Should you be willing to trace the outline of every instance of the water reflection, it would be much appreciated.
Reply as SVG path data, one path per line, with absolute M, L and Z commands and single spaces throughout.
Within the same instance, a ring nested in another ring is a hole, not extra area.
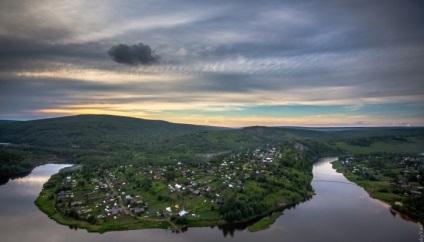
M 179 233 L 168 230 L 159 229 L 126 231 L 108 232 L 104 234 L 89 233 L 84 230 L 61 225 L 50 219 L 33 204 L 41 188 L 50 175 L 56 173 L 64 165 L 49 165 L 38 167 L 27 177 L 11 181 L 5 185 L 0 187 L 0 230 L 2 242 L 15 241 L 54 242 L 95 241 L 150 241 L 167 242 L 200 241 L 204 242 L 217 241 L 247 242 L 252 241 L 369 241 L 417 241 L 419 228 L 417 224 L 405 221 L 391 214 L 388 209 L 369 197 L 363 189 L 355 185 L 342 183 L 347 181 L 342 175 L 335 172 L 329 163 L 330 159 L 323 159 L 314 166 L 314 180 L 312 184 L 317 195 L 310 200 L 292 208 L 284 210 L 284 214 L 269 229 L 253 233 L 247 231 L 245 225 L 229 226 L 220 226 L 200 228 L 190 228 Z M 323 182 L 324 180 L 338 182 Z
M 25 177 L 29 175 L 32 172 L 30 171 L 26 171 L 28 172 L 23 172 L 16 175 L 3 177 L 0 177 L 0 186 L 6 184 L 10 180 L 12 180 Z

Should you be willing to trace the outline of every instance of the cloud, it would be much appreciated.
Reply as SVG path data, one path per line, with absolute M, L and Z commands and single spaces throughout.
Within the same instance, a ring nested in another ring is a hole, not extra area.
M 291 0 L 248 1 L 244 0 L 194 3 L 186 0 L 165 0 L 153 5 L 146 1 L 71 1 L 64 4 L 49 0 L 32 1 L 1 0 L 0 6 L 0 117 L 19 117 L 19 113 L 41 110 L 74 109 L 76 105 L 102 103 L 94 107 L 100 110 L 112 111 L 101 105 L 110 105 L 116 108 L 133 105 L 137 109 L 161 112 L 167 109 L 178 110 L 192 109 L 196 112 L 224 107 L 264 105 L 311 105 L 311 109 L 298 107 L 269 112 L 269 119 L 280 113 L 302 114 L 315 113 L 327 114 L 330 110 L 335 113 L 371 114 L 389 124 L 406 121 L 414 125 L 423 123 L 422 108 L 424 104 L 424 55 L 424 33 L 422 29 L 424 1 L 373 0 L 367 1 L 339 0 L 307 0 L 302 2 Z M 373 124 L 367 116 L 345 121 L 351 124 L 362 121 L 367 125 Z M 328 105 L 347 105 L 342 109 L 329 109 Z M 257 108 L 244 116 L 262 113 Z M 407 102 L 416 106 L 405 108 Z M 174 121 L 176 116 L 164 117 Z M 389 108 L 393 103 L 400 106 Z M 315 108 L 321 104 L 326 108 Z M 223 119 L 231 114 L 224 113 Z M 15 112 L 16 116 L 6 115 Z M 139 68 L 146 65 L 150 68 Z
M 137 44 L 139 45 L 131 45 L 121 44 L 112 46 L 108 52 L 108 55 L 116 62 L 121 64 L 137 66 L 135 65 L 149 65 L 158 63 L 160 57 L 153 52 L 150 46 L 146 45 L 142 43 Z

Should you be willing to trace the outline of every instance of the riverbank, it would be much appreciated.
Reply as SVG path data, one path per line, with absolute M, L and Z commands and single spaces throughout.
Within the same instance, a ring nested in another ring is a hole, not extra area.
M 0 166 L 0 185 L 4 185 L 10 180 L 24 177 L 28 175 L 36 168 L 43 165 L 50 164 L 55 164 L 74 163 L 74 159 L 72 155 L 66 155 L 57 150 L 57 152 L 53 152 L 53 150 L 38 148 L 40 147 L 34 147 L 22 145 L 17 145 L 11 144 L 6 146 L 0 146 L 0 155 L 1 159 Z
M 262 219 L 248 227 L 248 231 L 252 232 L 256 232 L 262 230 L 267 229 L 283 214 L 282 212 L 275 212 L 271 215 L 263 218 Z
M 422 225 L 424 221 L 420 221 L 410 214 L 407 213 L 401 209 L 401 203 L 397 201 L 403 200 L 401 195 L 386 192 L 389 183 L 387 182 L 383 184 L 376 181 L 371 181 L 362 179 L 358 176 L 349 172 L 346 172 L 342 164 L 338 160 L 334 160 L 336 161 L 331 162 L 333 168 L 339 173 L 343 174 L 344 177 L 350 181 L 363 188 L 368 194 L 372 198 L 384 204 L 381 205 L 388 208 L 392 214 L 397 214 L 405 220 L 415 222 L 415 223 L 420 222 Z

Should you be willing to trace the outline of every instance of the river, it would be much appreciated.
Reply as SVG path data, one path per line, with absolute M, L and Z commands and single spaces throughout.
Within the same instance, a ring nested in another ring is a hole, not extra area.
M 9 181 L 6 185 L 0 186 L 0 230 L 2 242 L 17 241 L 49 242 L 102 241 L 154 241 L 167 242 L 200 241 L 204 242 L 213 241 L 230 241 L 234 242 L 261 241 L 336 241 L 389 241 L 398 242 L 419 241 L 420 225 L 402 219 L 398 216 L 393 216 L 382 203 L 369 197 L 363 189 L 350 182 L 332 168 L 330 162 L 335 158 L 324 158 L 315 164 L 313 170 L 314 178 L 312 184 L 316 194 L 311 200 L 304 202 L 293 208 L 285 210 L 283 214 L 269 229 L 253 233 L 237 228 L 190 228 L 185 232 L 177 234 L 170 231 L 160 229 L 110 232 L 103 234 L 89 233 L 84 230 L 75 230 L 57 223 L 50 219 L 35 206 L 34 202 L 43 185 L 51 175 L 67 165 L 48 164 L 36 168 L 29 176 Z

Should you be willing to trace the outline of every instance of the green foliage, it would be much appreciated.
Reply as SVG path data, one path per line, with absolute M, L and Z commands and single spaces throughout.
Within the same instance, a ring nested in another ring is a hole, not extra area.
M 171 215 L 171 221 L 175 222 L 176 224 L 185 225 L 189 223 L 189 221 L 186 216 L 182 216 L 182 217 L 177 215 L 173 215 L 172 217 Z
M 104 115 L 79 115 L 77 116 L 38 120 L 26 122 L 17 122 L 0 124 L 0 140 L 16 144 L 25 144 L 41 146 L 58 147 L 66 147 L 76 149 L 99 149 L 107 151 L 115 151 L 125 149 L 135 149 L 141 147 L 148 149 L 152 149 L 159 144 L 166 144 L 177 137 L 189 133 L 217 129 L 219 128 L 191 125 L 179 124 L 175 124 L 163 121 L 147 120 L 133 118 Z
M 165 175 L 166 180 L 169 182 L 169 181 L 173 181 L 176 177 L 176 175 L 175 171 L 174 171 L 168 170 L 170 171 L 166 171 L 164 175 Z
M 424 196 L 416 197 L 411 196 L 413 197 L 409 197 L 404 201 L 403 206 L 400 206 L 395 204 L 394 203 L 393 208 L 412 217 L 413 218 L 419 220 L 422 224 L 424 221 L 424 209 L 423 211 L 424 205 Z
M 35 166 L 43 163 L 43 154 L 40 152 L 35 152 L 16 149 L 12 148 L 0 147 L 0 177 L 5 178 L 12 177 L 21 173 L 27 173 L 31 171 Z
M 152 187 L 152 180 L 148 178 L 143 178 L 142 180 L 138 182 L 138 185 L 142 190 L 147 191 L 151 191 Z
M 268 208 L 262 203 L 263 199 L 262 195 L 250 197 L 248 201 L 244 200 L 240 198 L 236 198 L 236 195 L 232 194 L 224 199 L 223 202 L 224 204 L 220 207 L 219 211 L 225 220 L 229 222 L 239 221 L 253 217 L 255 215 L 261 214 L 267 211 Z

